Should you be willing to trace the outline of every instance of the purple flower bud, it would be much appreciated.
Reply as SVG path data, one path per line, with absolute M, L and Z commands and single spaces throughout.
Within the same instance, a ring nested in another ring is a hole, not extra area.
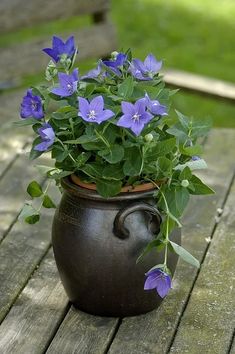
M 146 100 L 147 99 L 143 98 L 136 101 L 135 104 L 130 104 L 132 103 L 123 101 L 121 105 L 122 105 L 122 112 L 125 114 L 118 120 L 117 125 L 122 127 L 129 128 L 133 131 L 134 134 L 138 136 L 144 128 L 145 125 L 153 118 L 152 114 L 146 111 Z
M 72 58 L 76 51 L 74 40 L 74 38 L 73 36 L 69 37 L 67 41 L 65 42 L 62 41 L 59 37 L 53 36 L 52 43 L 52 48 L 44 48 L 43 51 L 47 54 L 57 63 L 60 59 L 62 55 L 67 55 L 67 57 Z
M 41 151 L 46 151 L 54 142 L 55 138 L 55 134 L 53 129 L 49 123 L 45 123 L 42 127 L 38 129 L 38 132 L 41 138 L 42 142 L 34 147 L 34 150 Z
M 147 290 L 156 289 L 156 290 L 160 297 L 164 298 L 168 293 L 171 287 L 171 277 L 166 273 L 159 268 L 155 268 L 146 273 L 147 278 L 144 285 L 144 290 Z
M 42 119 L 44 116 L 42 101 L 40 96 L 34 95 L 32 93 L 32 89 L 28 89 L 27 92 L 27 93 L 23 98 L 21 105 L 21 113 L 20 111 L 21 118 L 26 118 L 33 117 L 36 119 Z

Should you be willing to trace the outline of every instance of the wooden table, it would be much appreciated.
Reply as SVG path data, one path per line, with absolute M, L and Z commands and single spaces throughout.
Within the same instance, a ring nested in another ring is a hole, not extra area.
M 57 354 L 84 353 L 134 354 L 183 353 L 195 354 L 202 353 L 220 354 L 225 353 L 235 353 L 235 345 L 233 341 L 235 293 L 234 289 L 235 265 L 235 192 L 234 176 L 235 154 L 235 130 L 217 129 L 212 130 L 206 142 L 204 156 L 210 168 L 200 174 L 216 191 L 216 195 L 205 197 L 195 197 L 188 208 L 183 221 L 183 245 L 203 263 L 199 271 L 180 260 L 173 284 L 173 289 L 158 309 L 145 315 L 125 319 L 95 317 L 76 310 L 69 304 L 58 276 L 51 248 L 50 237 L 51 214 L 44 217 L 40 224 L 33 228 L 16 220 L 26 196 L 25 187 L 32 178 L 38 178 L 36 171 L 29 163 L 24 153 L 26 149 L 30 130 L 12 127 L 11 122 L 17 119 L 17 111 L 23 92 L 0 95 L 0 152 L 0 241 L 0 286 L 1 290 L 0 303 L 0 353 L 19 354 L 53 353 Z

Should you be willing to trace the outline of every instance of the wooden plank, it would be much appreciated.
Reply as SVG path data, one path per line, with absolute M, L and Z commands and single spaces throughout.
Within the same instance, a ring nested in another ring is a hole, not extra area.
M 56 335 L 46 353 L 49 354 L 57 354 L 55 353 L 66 354 L 70 353 L 79 354 L 102 354 L 106 352 L 107 346 L 111 340 L 116 326 L 118 322 L 118 318 L 103 317 L 93 316 L 77 310 L 72 307 L 59 329 Z
M 186 310 L 177 330 L 177 334 L 169 353 L 186 353 L 195 354 L 208 352 L 224 354 L 228 353 L 235 326 L 234 308 L 235 310 L 235 290 L 234 286 L 235 264 L 234 260 L 235 238 L 235 184 L 234 182 L 225 205 L 223 214 L 214 235 L 197 281 L 195 285 Z
M 173 288 L 159 308 L 146 315 L 124 319 L 112 344 L 109 353 L 112 354 L 122 353 L 135 354 L 166 353 L 173 337 L 182 312 L 187 301 L 188 295 L 197 273 L 195 269 L 186 263 L 180 260 L 178 264 L 173 283 Z M 224 200 L 234 172 L 234 158 L 233 154 L 228 152 L 234 151 L 235 139 L 235 131 L 231 130 L 221 129 L 212 131 L 206 143 L 204 157 L 208 163 L 209 169 L 199 174 L 216 190 L 216 195 L 205 197 L 194 198 L 190 204 L 184 219 L 183 234 L 182 244 L 195 256 L 201 261 L 208 244 L 204 238 L 210 237 L 215 225 L 215 217 L 217 208 L 222 206 Z
M 231 344 L 231 348 L 229 352 L 229 354 L 235 354 L 235 338 L 233 338 L 233 342 Z
M 1 294 L 0 301 L 0 321 L 4 318 L 12 304 L 21 290 L 24 286 L 33 271 L 44 255 L 50 245 L 50 239 L 52 216 L 55 211 L 48 209 L 43 212 L 42 220 L 39 227 L 34 227 L 21 222 L 16 222 L 2 242 L 0 248 L 0 260 L 1 258 L 0 271 Z M 13 188 L 8 196 L 9 200 L 8 204 L 12 208 L 9 212 L 12 218 L 20 211 L 19 204 L 24 202 L 24 195 L 17 195 L 17 200 L 15 200 L 15 193 L 17 193 L 17 188 Z M 54 199 L 58 199 L 58 191 L 51 189 Z M 28 161 L 26 158 L 24 163 L 22 159 L 21 162 L 25 170 L 27 170 Z M 3 220 L 3 227 L 8 227 L 4 225 L 4 208 L 3 208 L 1 220 Z M 9 171 L 12 174 L 20 172 L 13 168 Z M 25 173 L 20 176 L 18 174 L 18 178 L 24 180 Z M 12 182 L 7 178 L 9 184 Z M 24 183 L 28 183 L 27 179 Z
M 40 182 L 42 179 L 37 173 L 34 167 L 28 161 L 27 156 L 22 156 L 16 159 L 12 167 L 6 172 L 5 176 L 1 179 L 0 184 L 0 194 L 2 202 L 0 204 L 0 242 L 2 239 L 13 222 L 14 222 L 22 207 L 26 198 L 31 199 L 27 195 L 26 190 L 28 183 L 35 178 Z M 44 161 L 42 158 L 40 162 L 45 164 L 48 161 L 44 158 Z
M 235 85 L 232 83 L 195 74 L 177 70 L 170 69 L 163 72 L 164 80 L 169 85 L 176 87 L 181 88 L 195 92 L 196 91 L 207 95 L 230 100 L 235 100 Z
M 42 52 L 42 49 L 46 47 L 51 47 L 51 38 L 45 37 L 35 39 L 29 42 L 20 43 L 16 45 L 1 49 L 0 64 L 0 75 L 1 81 L 5 81 L 9 79 L 15 79 L 24 74 L 33 74 L 45 70 L 46 66 L 49 62 L 49 58 L 46 54 Z M 96 58 L 108 55 L 112 51 L 116 49 L 115 32 L 114 27 L 109 23 L 102 24 L 98 24 L 81 30 L 77 33 L 75 33 L 75 39 L 79 49 L 78 60 L 89 58 Z M 72 33 L 64 33 L 63 38 L 67 38 Z
M 1 0 L 0 5 L 0 32 L 5 32 L 17 29 L 21 27 L 32 26 L 38 23 L 47 22 L 51 20 L 55 20 L 61 18 L 68 18 L 77 15 L 91 14 L 93 13 L 107 11 L 110 6 L 110 0 L 67 0 L 66 2 L 62 0 L 36 0 L 32 1 L 18 0 Z
M 55 263 L 52 250 L 49 253 L 45 258 L 42 263 L 28 283 L 0 327 L 0 352 L 6 354 L 23 354 L 28 353 L 41 354 L 46 350 L 49 338 L 53 335 L 64 316 L 68 308 L 68 299 L 60 282 Z
M 0 144 L 1 148 L 0 161 L 0 178 L 6 169 L 8 165 L 12 163 L 16 157 L 17 154 L 20 154 L 23 148 L 30 139 L 30 128 L 28 127 L 21 128 L 13 126 L 11 122 L 19 120 L 19 110 L 20 104 L 24 93 L 21 89 L 20 91 L 0 95 Z

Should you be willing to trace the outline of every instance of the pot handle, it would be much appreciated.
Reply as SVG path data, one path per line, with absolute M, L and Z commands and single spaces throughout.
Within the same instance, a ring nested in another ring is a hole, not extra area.
M 116 236 L 121 239 L 125 239 L 129 237 L 130 232 L 129 231 L 124 225 L 125 220 L 128 215 L 136 211 L 144 211 L 148 212 L 153 215 L 153 220 L 157 225 L 157 230 L 159 230 L 162 219 L 160 214 L 157 208 L 149 204 L 143 202 L 140 202 L 133 204 L 120 210 L 117 214 L 114 221 L 114 226 L 113 231 L 115 235 Z

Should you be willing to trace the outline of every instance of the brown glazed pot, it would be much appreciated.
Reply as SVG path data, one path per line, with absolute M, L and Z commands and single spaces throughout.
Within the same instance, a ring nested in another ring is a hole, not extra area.
M 144 291 L 145 273 L 152 267 L 163 262 L 164 255 L 153 250 L 144 257 L 142 261 L 136 264 L 136 260 L 144 248 L 159 230 L 162 216 L 154 205 L 153 190 L 143 192 L 121 193 L 117 196 L 105 199 L 95 191 L 79 187 L 72 182 L 70 176 L 61 180 L 64 191 L 61 202 L 55 213 L 52 231 L 52 240 L 55 258 L 63 285 L 71 302 L 79 309 L 95 315 L 108 316 L 131 316 L 145 313 L 152 310 L 160 304 L 162 299 L 158 296 L 156 290 Z M 175 270 L 178 258 L 176 254 L 170 253 L 168 259 L 168 264 L 173 274 Z M 180 243 L 180 230 L 176 229 L 170 236 L 175 242 Z

